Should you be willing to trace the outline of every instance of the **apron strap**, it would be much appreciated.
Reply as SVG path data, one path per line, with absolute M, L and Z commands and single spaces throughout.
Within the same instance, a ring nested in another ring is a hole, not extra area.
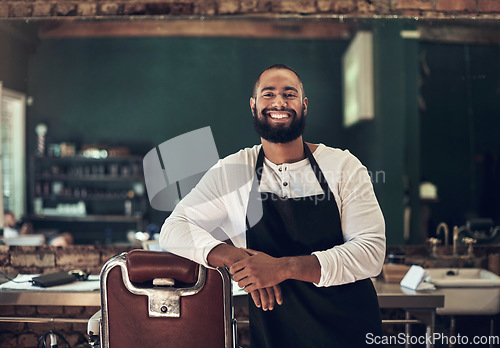
M 262 146 L 259 152 L 256 164 L 255 173 L 257 176 L 257 181 L 259 187 L 260 185 L 261 179 L 263 170 L 264 154 L 263 148 Z
M 326 194 L 329 200 L 330 197 L 334 197 L 333 194 L 330 189 L 325 177 L 318 164 L 306 143 L 304 141 L 304 150 L 307 157 L 315 174 L 317 179 L 325 194 Z

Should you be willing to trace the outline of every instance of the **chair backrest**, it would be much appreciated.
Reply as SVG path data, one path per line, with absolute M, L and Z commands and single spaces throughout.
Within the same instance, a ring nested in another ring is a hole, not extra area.
M 145 347 L 186 347 L 229 348 L 235 346 L 231 286 L 231 280 L 226 269 L 208 269 L 191 261 L 169 253 L 140 250 L 133 250 L 110 259 L 104 266 L 101 272 L 101 347 L 108 348 Z

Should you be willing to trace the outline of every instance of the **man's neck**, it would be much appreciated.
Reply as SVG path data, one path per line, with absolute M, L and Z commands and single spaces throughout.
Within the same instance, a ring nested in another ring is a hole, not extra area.
M 297 162 L 307 157 L 304 152 L 302 136 L 290 142 L 286 143 L 273 143 L 261 138 L 262 143 L 264 152 L 267 159 L 276 164 L 288 163 L 292 163 Z

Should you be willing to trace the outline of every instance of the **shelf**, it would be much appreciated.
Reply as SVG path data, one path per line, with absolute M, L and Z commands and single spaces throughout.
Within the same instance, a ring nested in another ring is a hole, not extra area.
M 105 182 L 118 182 L 143 181 L 144 179 L 142 175 L 126 176 L 99 175 L 77 176 L 63 175 L 41 174 L 35 174 L 37 180 L 64 181 L 91 181 L 96 182 L 100 181 Z
M 136 156 L 122 156 L 102 158 L 92 158 L 80 156 L 55 157 L 44 156 L 38 157 L 37 155 L 34 159 L 39 160 L 57 162 L 115 162 L 138 161 L 142 161 L 144 157 Z
M 135 225 L 137 230 L 142 230 L 146 209 L 147 198 L 145 194 L 145 188 L 142 162 L 143 158 L 139 156 L 127 156 L 100 158 L 89 158 L 81 156 L 55 157 L 46 157 L 32 156 L 30 164 L 30 197 L 32 202 L 29 219 L 40 228 L 50 228 L 67 230 L 81 237 L 88 234 L 88 228 L 87 223 L 95 223 L 96 228 L 103 228 L 99 225 L 119 225 L 111 227 L 116 231 L 121 229 L 123 235 L 129 228 L 128 224 Z M 85 209 L 81 209 L 81 202 L 83 202 Z M 87 215 L 77 215 L 87 211 Z M 134 215 L 125 215 L 130 211 Z M 129 197 L 133 191 L 134 197 Z
M 108 201 L 114 201 L 129 200 L 134 201 L 134 200 L 138 201 L 142 199 L 142 197 L 129 197 L 125 194 L 119 196 L 117 195 L 114 196 L 96 195 L 91 194 L 84 197 L 61 196 L 49 195 L 35 196 L 35 198 L 40 198 L 44 200 L 69 202 L 82 201 L 86 202 L 89 201 L 101 200 Z
M 138 215 L 133 216 L 115 215 L 98 215 L 76 216 L 64 216 L 42 215 L 29 215 L 28 218 L 29 220 L 38 221 L 60 221 L 83 222 L 132 222 L 136 223 L 141 220 L 142 220 L 142 216 Z

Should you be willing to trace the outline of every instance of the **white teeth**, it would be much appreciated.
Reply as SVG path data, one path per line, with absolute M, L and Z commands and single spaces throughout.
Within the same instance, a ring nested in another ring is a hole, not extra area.
M 270 117 L 274 119 L 279 119 L 288 118 L 288 115 L 286 114 L 270 114 Z

